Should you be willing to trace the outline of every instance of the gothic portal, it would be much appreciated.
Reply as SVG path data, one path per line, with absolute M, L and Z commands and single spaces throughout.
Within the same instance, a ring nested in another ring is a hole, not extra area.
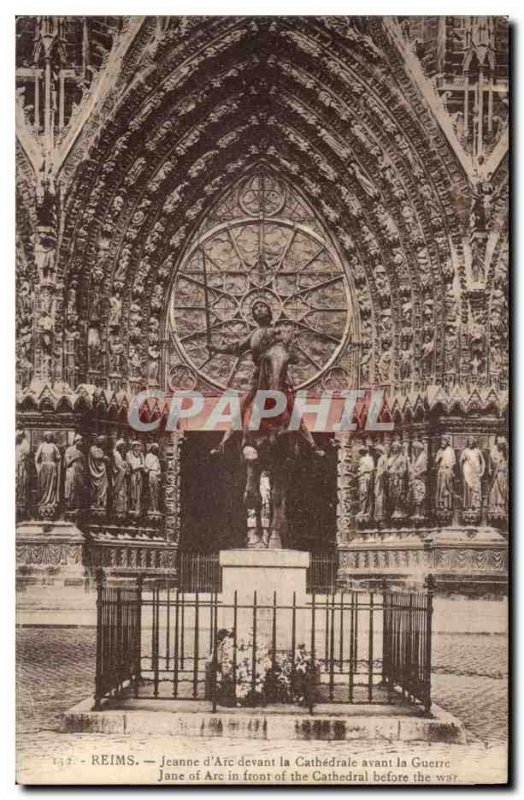
M 362 408 L 355 409 L 355 432 L 328 431 L 330 463 L 316 479 L 329 498 L 319 533 L 338 553 L 338 581 L 419 580 L 430 570 L 452 585 L 504 586 L 506 572 L 508 505 L 508 129 L 507 20 L 497 17 L 35 17 L 17 19 L 17 554 L 20 567 L 134 570 L 176 570 L 179 547 L 194 536 L 187 527 L 188 487 L 184 466 L 209 448 L 188 441 L 200 433 L 142 433 L 130 428 L 127 409 L 141 390 L 200 390 L 208 395 L 248 386 L 254 365 L 249 357 L 218 352 L 251 331 L 253 301 L 264 299 L 283 338 L 293 338 L 298 356 L 289 371 L 295 387 L 315 391 L 382 390 L 381 422 L 390 428 L 370 435 Z M 306 517 L 319 514 L 296 497 L 301 547 L 314 549 Z M 162 416 L 162 406 L 152 401 L 146 410 L 149 422 Z

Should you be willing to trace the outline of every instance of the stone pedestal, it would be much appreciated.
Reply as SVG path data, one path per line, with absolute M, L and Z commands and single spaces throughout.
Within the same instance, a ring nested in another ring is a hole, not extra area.
M 257 603 L 272 601 L 276 590 L 278 603 L 291 603 L 295 591 L 297 602 L 303 602 L 306 592 L 306 571 L 310 563 L 310 556 L 309 552 L 281 549 L 233 549 L 219 552 L 219 561 L 222 571 L 222 589 L 224 601 L 229 602 L 236 591 L 239 602 L 253 602 L 254 591 L 257 591 Z
M 365 532 L 339 547 L 339 580 L 341 584 L 354 585 L 359 583 L 379 585 L 383 577 L 391 584 L 422 584 L 429 573 L 435 575 L 440 591 L 446 588 L 481 594 L 483 590 L 504 593 L 507 587 L 508 547 L 504 536 L 493 527 L 451 526 L 445 528 L 395 529 Z
M 94 581 L 90 580 L 84 562 L 85 537 L 72 521 L 37 521 L 20 522 L 16 529 L 16 575 L 17 597 L 17 625 L 96 625 L 96 594 Z
M 40 521 L 36 520 L 19 523 L 16 528 L 16 561 L 18 573 L 25 571 L 21 567 L 33 567 L 43 569 L 50 567 L 59 567 L 66 571 L 83 573 L 83 549 L 85 537 L 72 521 Z
M 280 549 L 239 549 L 221 551 L 219 559 L 222 570 L 222 607 L 219 614 L 219 627 L 232 628 L 234 616 L 233 605 L 236 591 L 237 607 L 237 634 L 239 641 L 250 641 L 256 626 L 257 643 L 270 645 L 274 635 L 277 648 L 284 648 L 289 646 L 294 615 L 296 643 L 305 642 L 311 613 L 307 606 L 306 587 L 306 572 L 310 562 L 309 552 Z M 295 598 L 296 609 L 294 614 L 292 610 L 293 598 Z

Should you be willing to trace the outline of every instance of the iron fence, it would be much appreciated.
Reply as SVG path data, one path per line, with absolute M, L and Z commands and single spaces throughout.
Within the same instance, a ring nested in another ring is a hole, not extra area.
M 317 592 L 325 593 L 334 592 L 337 586 L 338 560 L 338 553 L 328 553 L 326 554 L 312 554 L 310 557 L 310 565 L 307 570 L 306 584 L 308 593 Z
M 266 597 L 258 593 L 226 596 L 213 592 L 185 592 L 167 578 L 142 580 L 126 588 L 99 584 L 98 603 L 96 709 L 104 697 L 129 692 L 140 698 L 209 701 L 214 712 L 218 705 L 263 705 L 286 702 L 304 705 L 312 712 L 316 706 L 334 703 L 382 703 L 404 702 L 420 704 L 428 711 L 431 705 L 431 660 L 432 582 L 421 592 L 355 590 L 312 594 L 299 600 L 295 594 L 282 603 L 275 593 Z
M 429 574 L 426 583 L 425 591 L 405 593 L 383 591 L 383 684 L 391 688 L 399 687 L 404 697 L 414 701 L 420 701 L 428 712 L 431 706 L 432 621 L 433 608 L 434 578 Z
M 138 575 L 136 582 L 113 580 L 112 585 L 107 585 L 103 569 L 97 573 L 97 617 L 96 652 L 95 708 L 100 708 L 102 698 L 113 695 L 118 696 L 128 686 L 133 685 L 137 686 L 140 679 L 141 646 L 142 594 L 143 577 Z
M 222 572 L 219 562 L 219 557 L 218 553 L 210 554 L 186 553 L 179 553 L 178 568 L 178 584 L 180 589 L 185 592 L 221 592 L 221 585 Z

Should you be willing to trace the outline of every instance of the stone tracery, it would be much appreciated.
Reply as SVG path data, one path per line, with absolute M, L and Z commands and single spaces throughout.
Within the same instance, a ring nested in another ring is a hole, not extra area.
M 351 348 L 351 326 L 353 341 L 357 339 L 349 287 L 340 259 L 315 215 L 295 191 L 262 166 L 236 184 L 210 213 L 197 231 L 195 244 L 191 246 L 177 270 L 169 312 L 169 387 L 178 389 L 175 374 L 186 375 L 181 369 L 185 363 L 206 381 L 220 388 L 246 386 L 251 372 L 250 359 L 228 356 L 209 356 L 207 349 L 208 336 L 217 345 L 227 344 L 233 339 L 247 335 L 252 325 L 251 308 L 256 299 L 265 299 L 272 308 L 275 321 L 286 337 L 292 336 L 300 357 L 299 363 L 289 368 L 293 383 L 299 387 L 316 383 L 323 372 Z M 339 365 L 343 386 L 351 385 L 358 380 L 358 374 L 350 375 Z

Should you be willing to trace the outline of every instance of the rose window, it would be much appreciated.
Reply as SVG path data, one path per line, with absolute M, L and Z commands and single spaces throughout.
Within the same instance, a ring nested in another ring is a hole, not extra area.
M 264 299 L 272 309 L 274 324 L 281 329 L 284 339 L 292 341 L 299 361 L 289 367 L 289 374 L 296 388 L 312 385 L 335 363 L 347 340 L 351 326 L 351 304 L 348 284 L 337 252 L 314 212 L 296 191 L 270 172 L 263 169 L 242 180 L 211 210 L 195 236 L 176 274 L 169 307 L 169 383 L 172 388 L 189 388 L 199 379 L 211 387 L 244 389 L 248 383 L 254 365 L 249 354 L 238 356 L 210 353 L 207 346 L 209 341 L 216 346 L 229 345 L 244 339 L 255 326 L 251 311 L 255 300 Z

